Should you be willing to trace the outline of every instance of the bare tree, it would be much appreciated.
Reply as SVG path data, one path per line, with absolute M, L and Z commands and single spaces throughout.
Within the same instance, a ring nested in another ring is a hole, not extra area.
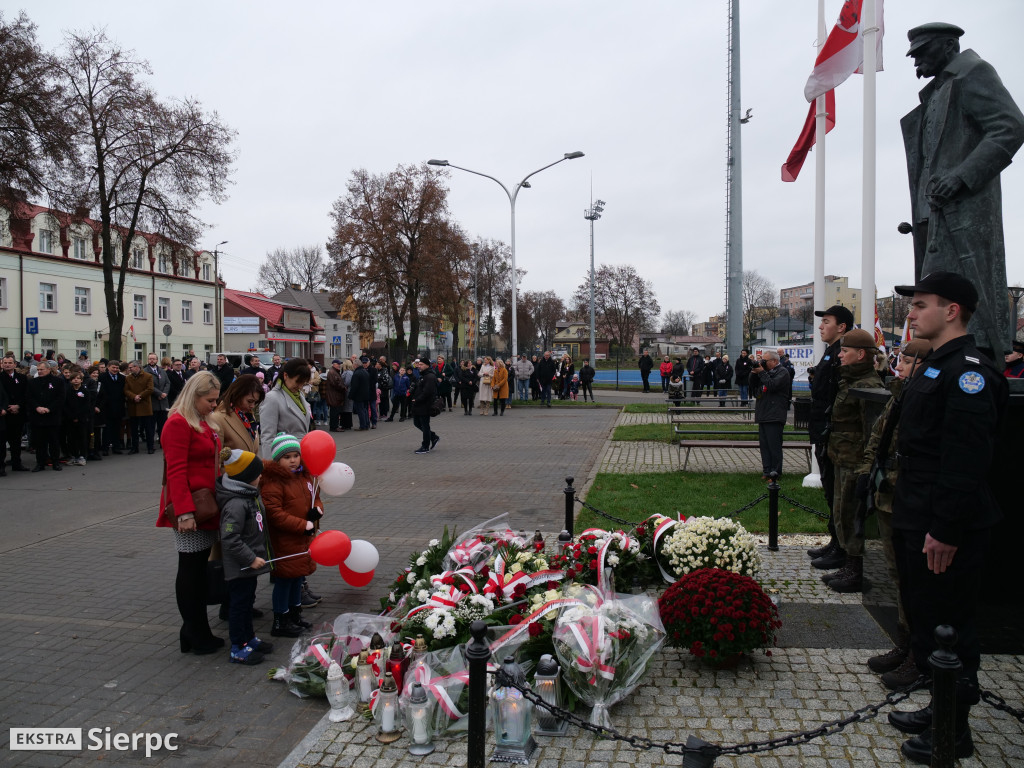
M 595 291 L 594 296 L 596 323 L 609 338 L 616 341 L 619 346 L 631 348 L 639 332 L 654 325 L 660 315 L 661 308 L 654 296 L 653 284 L 649 281 L 642 279 L 632 265 L 600 265 L 595 276 Z M 589 314 L 590 292 L 589 276 L 578 286 L 572 300 L 579 315 Z
M 689 335 L 690 329 L 697 320 L 697 313 L 687 310 L 670 310 L 665 313 L 661 329 L 661 333 L 673 335 Z
M 567 317 L 567 309 L 563 300 L 552 291 L 529 293 L 533 306 L 533 313 L 541 343 L 542 349 L 550 349 L 554 342 L 554 337 L 557 332 L 557 323 Z
M 328 268 L 323 248 L 320 244 L 297 247 L 289 250 L 278 248 L 268 253 L 265 260 L 259 267 L 257 275 L 257 285 L 260 290 L 270 296 L 298 284 L 301 290 L 314 292 L 327 287 L 329 279 Z
M 505 307 L 509 307 L 509 324 L 505 327 L 510 330 L 511 304 L 511 251 L 508 245 L 501 241 L 482 238 L 477 238 L 470 246 L 473 262 L 477 276 L 477 294 L 481 307 L 486 309 L 481 319 L 488 329 L 488 333 L 496 333 L 497 327 L 495 312 L 497 306 L 499 317 Z
M 104 31 L 67 35 L 64 54 L 57 63 L 60 80 L 70 96 L 77 131 L 74 139 L 82 173 L 64 176 L 63 193 L 74 206 L 99 207 L 105 303 L 110 333 L 110 357 L 121 357 L 121 332 L 123 328 L 125 280 L 136 232 L 159 233 L 174 245 L 174 262 L 185 259 L 195 268 L 196 252 L 181 246 L 194 244 L 205 226 L 192 212 L 198 201 L 205 196 L 218 203 L 224 201 L 234 156 L 230 148 L 236 133 L 222 122 L 216 112 L 206 113 L 199 102 L 192 99 L 162 102 L 141 78 L 151 73 L 148 64 L 108 39 Z M 120 264 L 115 261 L 114 232 L 119 236 Z
M 389 315 L 395 330 L 399 357 L 404 356 L 406 348 L 417 346 L 424 299 L 434 282 L 449 279 L 443 273 L 446 247 L 451 235 L 447 206 L 447 189 L 442 182 L 447 173 L 422 164 L 418 166 L 400 166 L 387 174 L 373 175 L 362 169 L 353 172 L 344 195 L 335 201 L 331 214 L 334 230 L 327 249 L 332 261 L 334 287 L 351 294 L 364 316 L 368 309 L 383 310 Z M 409 322 L 408 346 L 404 326 L 406 318 Z
M 778 315 L 778 292 L 774 284 L 755 270 L 743 272 L 742 296 L 743 300 L 743 325 L 745 333 L 745 341 L 754 338 L 754 329 L 764 323 L 769 321 Z
M 9 205 L 14 202 L 10 194 L 14 187 L 29 195 L 37 195 L 48 190 L 60 167 L 72 159 L 71 142 L 72 127 L 68 117 L 65 94 L 57 80 L 53 57 L 43 52 L 36 40 L 36 27 L 22 11 L 17 18 L 8 23 L 0 12 L 0 200 Z

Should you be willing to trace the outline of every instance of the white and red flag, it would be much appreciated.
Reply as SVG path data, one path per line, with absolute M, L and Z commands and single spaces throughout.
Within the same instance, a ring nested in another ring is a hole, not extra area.
M 781 174 L 783 182 L 795 182 L 808 153 L 814 145 L 816 140 L 816 102 L 812 102 L 809 108 L 805 123 L 795 145 L 782 168 Z M 835 124 L 835 96 L 834 91 L 830 90 L 825 94 L 826 133 L 832 130 Z
M 845 0 L 836 23 L 816 59 L 814 68 L 804 88 L 805 98 L 810 102 L 841 84 L 856 72 L 861 72 L 864 58 L 863 45 L 861 38 L 862 0 Z M 877 62 L 876 71 L 882 71 L 883 7 L 883 0 L 877 0 L 876 13 L 878 33 L 875 37 Z

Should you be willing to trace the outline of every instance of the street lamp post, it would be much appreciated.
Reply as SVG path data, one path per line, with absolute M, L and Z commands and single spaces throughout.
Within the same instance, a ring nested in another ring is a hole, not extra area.
M 590 325 L 589 329 L 590 335 L 590 350 L 589 355 L 592 365 L 596 368 L 595 311 L 595 269 L 594 246 L 594 222 L 601 217 L 605 204 L 603 200 L 598 199 L 597 201 L 592 201 L 591 207 L 585 212 L 584 216 L 590 223 Z
M 455 165 L 446 160 L 430 159 L 427 164 L 431 165 L 454 168 L 490 179 L 498 184 L 505 192 L 509 199 L 511 210 L 511 243 L 512 295 L 511 312 L 512 334 L 512 355 L 516 355 L 518 351 L 517 308 L 517 285 L 515 237 L 515 205 L 518 194 L 521 189 L 530 187 L 528 180 L 532 176 L 565 160 L 577 159 L 584 156 L 584 152 L 577 151 L 565 153 L 563 157 L 528 174 L 511 190 L 503 183 L 495 177 L 484 173 Z
M 215 332 L 216 352 L 220 352 L 224 351 L 222 339 L 223 327 L 221 320 L 222 307 L 221 303 L 220 292 L 219 259 L 219 247 L 229 242 L 223 241 L 216 245 L 213 252 L 215 261 L 214 268 L 215 294 Z
M 1018 321 L 1018 305 L 1020 300 L 1024 294 L 1024 287 L 1018 286 L 1011 286 L 1007 288 L 1013 303 L 1013 310 L 1011 342 L 1016 341 Z

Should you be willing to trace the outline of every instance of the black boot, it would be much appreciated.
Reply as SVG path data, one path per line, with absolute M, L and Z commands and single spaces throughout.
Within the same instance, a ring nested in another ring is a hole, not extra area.
M 824 584 L 829 585 L 832 580 L 839 578 L 846 578 L 849 573 L 847 568 L 844 563 L 843 567 L 838 570 L 823 574 L 820 578 Z
M 920 764 L 930 765 L 932 757 L 933 732 L 930 726 L 925 732 L 904 742 L 900 750 L 908 760 Z M 955 725 L 954 755 L 955 759 L 964 759 L 973 755 L 974 749 L 971 731 L 965 715 L 962 719 L 958 712 L 956 727 Z
M 850 593 L 861 592 L 863 588 L 863 557 L 857 556 L 851 556 L 847 558 L 847 565 L 845 569 L 846 575 L 838 575 L 826 582 L 831 590 L 841 593 Z
M 289 614 L 284 614 L 274 613 L 274 620 L 271 631 L 271 636 L 282 637 L 299 637 L 302 633 L 302 628 L 294 624 L 290 619 Z
M 881 675 L 881 681 L 886 688 L 890 690 L 896 690 L 907 687 L 916 681 L 922 674 L 917 666 L 912 652 L 909 652 L 903 663 L 897 668 Z
M 815 559 L 828 555 L 838 547 L 838 541 L 833 535 L 826 544 L 822 546 L 808 549 L 807 552 L 808 556 Z
M 886 653 L 869 658 L 867 664 L 870 669 L 876 673 L 883 674 L 897 669 L 904 664 L 909 654 L 909 634 L 901 628 L 897 635 L 895 647 Z
M 302 607 L 293 607 L 289 612 L 288 619 L 295 625 L 304 630 L 312 628 L 312 624 L 303 620 L 302 617 Z
M 915 711 L 893 711 L 889 713 L 888 718 L 889 723 L 901 732 L 914 735 L 922 734 L 930 729 L 932 721 L 932 710 L 930 705 Z
M 811 565 L 815 568 L 822 570 L 829 570 L 840 567 L 845 563 L 847 555 L 845 551 L 841 547 L 837 545 L 833 552 L 811 561 Z

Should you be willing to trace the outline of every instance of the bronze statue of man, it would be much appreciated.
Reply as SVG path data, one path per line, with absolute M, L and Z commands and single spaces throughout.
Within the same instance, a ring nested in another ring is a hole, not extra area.
M 920 104 L 900 120 L 907 158 L 912 207 L 916 279 L 933 272 L 949 271 L 961 274 L 977 287 L 981 299 L 969 327 L 979 349 L 1001 361 L 1016 333 L 1008 302 L 999 175 L 1024 142 L 1024 117 L 993 68 L 970 49 L 960 52 L 959 38 L 965 30 L 948 23 L 928 23 L 910 30 L 908 57 L 913 57 L 918 78 L 933 78 L 920 92 Z

